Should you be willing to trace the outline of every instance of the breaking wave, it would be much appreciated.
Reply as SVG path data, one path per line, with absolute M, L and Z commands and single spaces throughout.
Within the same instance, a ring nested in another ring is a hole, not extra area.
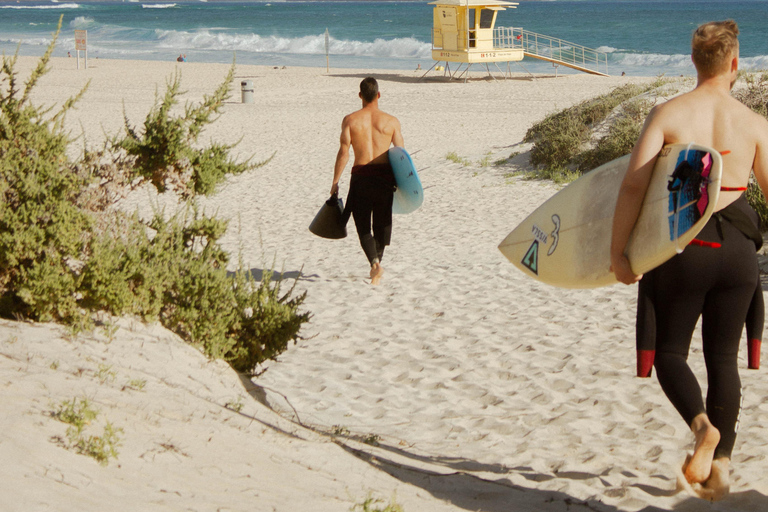
M 325 54 L 325 34 L 291 38 L 276 36 L 263 36 L 256 34 L 248 35 L 221 33 L 213 33 L 209 31 L 191 32 L 157 30 L 158 46 L 182 51 L 191 49 L 206 50 L 222 50 L 260 53 Z M 431 54 L 431 45 L 413 38 L 377 39 L 371 42 L 335 39 L 331 37 L 329 43 L 329 53 L 335 55 L 405 58 L 428 58 Z

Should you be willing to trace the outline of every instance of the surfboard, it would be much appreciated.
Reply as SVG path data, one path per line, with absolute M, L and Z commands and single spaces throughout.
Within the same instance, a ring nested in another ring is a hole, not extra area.
M 397 184 L 397 188 L 394 194 L 392 212 L 396 214 L 405 214 L 413 212 L 421 206 L 424 200 L 423 189 L 421 182 L 411 156 L 404 148 L 395 146 L 389 149 L 388 154 L 395 178 Z
M 618 282 L 610 271 L 610 248 L 614 212 L 620 186 L 626 173 L 630 159 L 628 155 L 607 163 L 584 175 L 558 192 L 527 217 L 499 245 L 500 251 L 516 266 L 529 276 L 551 285 L 569 288 L 590 288 L 609 285 Z M 663 263 L 686 247 L 711 217 L 719 196 L 722 167 L 722 156 L 711 148 L 694 144 L 675 144 L 664 147 L 657 158 L 641 211 L 627 247 L 627 254 L 634 273 L 644 273 Z

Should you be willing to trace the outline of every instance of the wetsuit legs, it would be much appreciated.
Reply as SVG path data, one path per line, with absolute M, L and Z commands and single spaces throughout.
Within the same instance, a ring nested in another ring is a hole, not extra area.
M 361 245 L 371 265 L 382 260 L 385 247 L 390 244 L 392 223 L 392 208 L 393 194 L 392 189 L 384 184 L 374 182 L 370 184 L 366 182 L 359 186 L 352 214 Z
M 361 245 L 368 259 L 370 264 L 382 261 L 384 250 L 391 237 L 391 214 L 389 224 L 386 223 L 386 212 L 382 212 L 374 208 L 372 211 L 363 209 L 353 211 L 353 216 Z M 385 222 L 381 221 L 381 216 L 385 217 Z M 371 232 L 371 225 L 373 225 L 373 235 Z M 371 216 L 374 220 L 371 224 Z
M 664 392 L 689 426 L 696 415 L 705 412 L 714 426 L 720 431 L 721 439 L 715 452 L 715 457 L 730 457 L 736 439 L 736 429 L 741 403 L 741 385 L 738 372 L 737 360 L 739 344 L 757 278 L 754 244 L 724 221 L 721 228 L 724 232 L 722 248 L 688 247 L 684 252 L 653 271 L 654 286 L 653 295 L 657 337 L 655 367 L 659 382 Z M 703 349 L 708 378 L 708 388 L 705 408 L 699 384 L 687 363 L 688 349 L 700 314 L 702 318 Z M 703 234 L 713 236 L 705 227 Z

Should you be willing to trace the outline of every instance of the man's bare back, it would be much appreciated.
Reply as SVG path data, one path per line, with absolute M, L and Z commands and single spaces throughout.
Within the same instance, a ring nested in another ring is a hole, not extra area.
M 725 88 L 709 84 L 703 84 L 691 91 L 654 108 L 646 124 L 653 123 L 653 130 L 663 133 L 663 144 L 686 143 L 691 141 L 714 148 L 723 154 L 723 172 L 722 187 L 727 188 L 745 187 L 754 166 L 757 179 L 764 179 L 768 170 L 764 168 L 764 159 L 758 158 L 758 150 L 768 151 L 766 136 L 768 122 L 731 96 Z M 741 192 L 734 190 L 724 190 L 720 195 L 715 211 L 719 211 L 738 198 Z
M 360 110 L 346 116 L 342 124 L 342 138 L 346 137 L 344 131 L 348 131 L 348 136 L 354 152 L 354 165 L 365 165 L 371 163 L 375 164 L 388 162 L 387 152 L 391 144 L 397 145 L 402 145 L 402 135 L 398 144 L 395 135 L 400 133 L 398 120 L 394 117 L 369 104 Z

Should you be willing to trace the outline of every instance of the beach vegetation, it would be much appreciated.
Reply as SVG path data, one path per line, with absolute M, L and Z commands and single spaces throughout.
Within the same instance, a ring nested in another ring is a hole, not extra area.
M 744 78 L 745 86 L 734 91 L 734 96 L 752 110 L 757 113 L 768 119 L 768 72 L 762 72 L 760 73 L 740 73 L 740 78 Z M 768 204 L 753 176 L 749 183 L 746 195 L 749 203 L 759 216 L 762 230 L 768 230 Z
M 112 382 L 116 379 L 117 374 L 116 371 L 112 370 L 112 367 L 108 365 L 100 364 L 98 370 L 96 374 L 97 378 L 101 384 Z
M 111 140 L 114 146 L 125 151 L 133 160 L 131 168 L 138 176 L 151 182 L 160 193 L 172 189 L 186 198 L 196 194 L 211 195 L 228 175 L 241 174 L 267 164 L 271 158 L 251 164 L 250 160 L 239 162 L 231 158 L 230 152 L 237 144 L 227 145 L 214 142 L 203 148 L 198 147 L 197 142 L 205 126 L 213 122 L 220 114 L 224 103 L 230 96 L 230 88 L 234 78 L 235 66 L 234 61 L 225 79 L 212 95 L 205 95 L 201 104 L 186 104 L 183 115 L 173 115 L 180 96 L 185 93 L 181 89 L 181 74 L 177 71 L 167 83 L 166 91 L 162 98 L 156 97 L 155 105 L 147 115 L 142 130 L 132 126 L 125 114 L 125 136 Z
M 745 86 L 741 87 L 734 91 L 734 96 L 751 109 L 764 117 L 768 118 L 768 72 L 752 73 L 748 73 L 740 72 L 739 77 L 745 82 Z
M 456 152 L 449 152 L 445 158 L 450 161 L 461 165 L 466 167 L 471 165 L 471 161 L 464 157 L 460 157 Z
M 210 146 L 198 154 L 191 148 L 204 124 L 211 122 L 232 81 L 232 70 L 213 96 L 204 100 L 203 107 L 188 107 L 182 120 L 167 117 L 178 90 L 176 78 L 168 83 L 171 91 L 150 115 L 143 134 L 134 131 L 123 142 L 107 143 L 101 151 L 84 151 L 82 158 L 71 160 L 67 151 L 70 140 L 62 128 L 65 114 L 85 92 L 88 85 L 53 114 L 30 103 L 30 92 L 47 70 L 58 33 L 22 88 L 15 67 L 17 56 L 3 58 L 0 74 L 0 317 L 65 323 L 72 338 L 94 327 L 94 316 L 101 311 L 114 316 L 135 315 L 146 321 L 158 321 L 212 358 L 227 359 L 237 371 L 252 373 L 259 364 L 284 352 L 291 340 L 297 341 L 301 325 L 309 320 L 311 314 L 300 311 L 307 293 L 293 294 L 299 277 L 286 292 L 268 271 L 257 282 L 241 261 L 234 272 L 227 272 L 230 258 L 218 242 L 227 230 L 227 222 L 200 212 L 194 195 L 212 192 L 223 176 L 253 168 L 252 164 L 231 164 L 226 145 Z M 178 212 L 170 216 L 157 210 L 149 220 L 111 207 L 144 178 L 162 192 L 173 182 L 181 197 Z M 177 162 L 188 159 L 191 166 L 182 171 Z M 160 153 L 150 157 L 148 148 Z
M 383 500 L 379 498 L 376 498 L 369 494 L 363 502 L 355 504 L 350 510 L 353 512 L 404 512 L 404 508 L 396 502 L 394 495 L 391 499 L 389 503 L 387 503 Z
M 237 413 L 241 412 L 245 404 L 242 401 L 242 397 L 239 396 L 234 399 L 230 400 L 226 403 L 224 407 Z
M 650 101 L 643 99 L 632 99 L 625 103 L 620 111 L 608 126 L 606 134 L 598 139 L 594 146 L 579 153 L 573 159 L 576 163 L 579 170 L 585 169 L 590 170 L 598 167 L 617 158 L 630 154 L 639 136 L 645 118 L 653 106 Z
M 492 152 L 488 151 L 478 163 L 482 168 L 489 167 L 491 164 Z
M 631 151 L 644 118 L 652 106 L 653 102 L 637 97 L 663 86 L 668 82 L 660 78 L 648 84 L 628 84 L 618 87 L 606 94 L 590 99 L 551 115 L 528 129 L 523 142 L 532 143 L 529 162 L 536 168 L 533 176 L 547 179 L 556 176 L 561 176 L 557 181 L 566 182 L 606 162 Z M 612 115 L 610 126 L 619 125 L 614 128 L 609 128 L 591 148 L 590 144 L 596 133 L 605 131 L 603 124 Z
M 147 381 L 144 379 L 131 379 L 128 383 L 123 386 L 122 391 L 125 391 L 126 389 L 130 389 L 138 391 L 143 391 L 146 385 Z
M 344 426 L 340 425 L 333 425 L 332 430 L 332 435 L 336 436 L 345 437 L 346 437 L 350 436 L 350 432 L 348 428 Z
M 87 398 L 75 399 L 71 401 L 66 400 L 60 403 L 56 409 L 51 415 L 60 421 L 69 425 L 66 432 L 66 440 L 59 437 L 54 438 L 55 441 L 80 454 L 92 457 L 102 465 L 107 465 L 110 458 L 117 459 L 118 455 L 117 449 L 120 444 L 120 434 L 124 431 L 120 428 L 115 428 L 110 422 L 106 421 L 102 436 L 88 435 L 84 432 L 86 427 L 96 420 L 98 413 L 97 409 L 92 408 Z

